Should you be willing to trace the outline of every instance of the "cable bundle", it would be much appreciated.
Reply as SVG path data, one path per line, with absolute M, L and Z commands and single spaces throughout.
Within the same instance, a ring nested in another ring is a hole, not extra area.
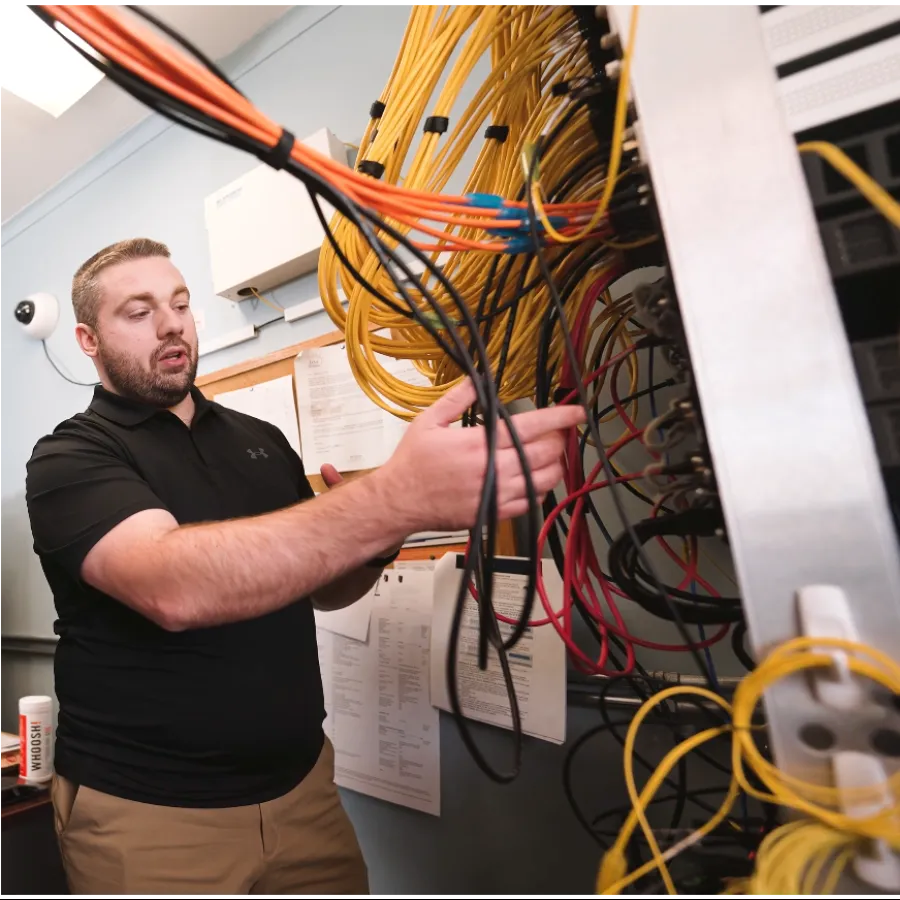
M 594 267 L 612 265 L 615 232 L 606 214 L 620 165 L 611 159 L 604 173 L 610 145 L 621 155 L 625 93 L 620 91 L 622 114 L 600 141 L 591 129 L 588 96 L 615 105 L 618 85 L 595 77 L 575 15 L 569 7 L 500 6 L 496 7 L 414 7 L 391 77 L 377 101 L 360 147 L 358 168 L 419 197 L 436 196 L 459 172 L 466 151 L 480 142 L 479 152 L 460 192 L 473 211 L 465 217 L 440 216 L 441 230 L 396 215 L 397 229 L 414 240 L 446 274 L 481 326 L 502 401 L 534 396 L 539 330 L 551 298 L 535 257 L 526 192 L 527 163 L 540 143 L 540 165 L 531 182 L 539 242 L 566 250 L 553 253 L 551 265 L 561 282 L 579 272 L 564 303 L 567 316 L 576 316 L 593 273 L 579 266 L 590 248 L 606 247 L 605 257 L 591 256 Z M 337 246 L 385 300 L 369 292 L 338 259 L 336 247 L 323 247 L 319 270 L 320 293 L 329 316 L 346 333 L 349 359 L 358 381 L 373 401 L 402 417 L 409 418 L 464 374 L 436 345 L 427 332 L 396 313 L 394 273 L 385 270 L 352 224 L 338 216 L 333 223 Z M 414 359 L 435 387 L 415 387 L 397 378 L 380 366 L 375 353 Z M 451 122 L 451 111 L 476 67 L 489 54 L 492 68 L 459 118 Z M 425 278 L 435 301 L 452 314 L 452 297 L 431 278 Z M 558 333 L 549 349 L 549 368 L 555 373 L 562 361 L 563 343 Z M 478 219 L 494 215 L 495 226 L 486 233 Z M 348 307 L 345 313 L 339 289 L 347 295 Z M 552 202 L 541 200 L 546 190 Z
M 598 892 L 614 894 L 651 872 L 658 871 L 670 895 L 677 893 L 666 863 L 697 843 L 727 819 L 740 791 L 763 801 L 798 811 L 818 823 L 819 827 L 795 827 L 760 847 L 755 885 L 774 890 L 773 871 L 768 854 L 785 852 L 781 840 L 791 835 L 791 848 L 802 842 L 807 854 L 793 873 L 807 886 L 817 883 L 823 866 L 835 851 L 840 851 L 836 869 L 826 877 L 826 885 L 838 877 L 841 866 L 869 840 L 882 840 L 895 850 L 900 849 L 899 807 L 897 801 L 868 815 L 850 816 L 841 810 L 849 795 L 869 805 L 882 789 L 857 789 L 842 796 L 836 788 L 806 782 L 787 774 L 762 756 L 754 736 L 759 727 L 754 717 L 765 690 L 779 680 L 795 674 L 834 666 L 834 658 L 826 650 L 842 650 L 851 673 L 867 678 L 896 695 L 900 694 L 900 665 L 873 648 L 838 638 L 795 638 L 772 651 L 753 672 L 742 679 L 731 705 L 718 694 L 701 688 L 679 686 L 660 691 L 642 705 L 629 726 L 624 749 L 624 776 L 633 808 L 614 845 L 603 858 L 598 877 Z M 720 807 L 706 823 L 663 853 L 646 817 L 646 807 L 676 764 L 695 748 L 724 735 L 730 736 L 732 751 L 732 772 L 730 784 Z M 638 730 L 655 705 L 678 696 L 701 698 L 724 712 L 728 718 L 684 740 L 666 756 L 640 792 L 635 785 L 632 753 Z M 627 874 L 625 849 L 636 827 L 640 826 L 652 854 L 652 860 Z M 900 772 L 888 779 L 883 788 L 895 798 L 900 797 Z

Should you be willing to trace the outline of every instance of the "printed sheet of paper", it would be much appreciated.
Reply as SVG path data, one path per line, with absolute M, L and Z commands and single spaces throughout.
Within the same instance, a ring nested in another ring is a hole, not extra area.
M 318 628 L 317 635 L 327 714 L 325 729 L 335 748 L 335 780 L 339 786 L 434 815 L 440 815 L 440 723 L 438 711 L 432 706 L 429 694 L 429 671 L 432 573 L 418 570 L 383 574 L 379 595 L 373 597 L 368 641 L 358 641 Z
M 430 572 L 434 570 L 437 564 L 438 560 L 434 559 L 422 559 L 420 560 L 398 560 L 393 563 L 393 569 L 396 571 L 406 571 L 411 570 L 426 571 Z
M 285 435 L 292 447 L 299 455 L 301 450 L 300 435 L 294 398 L 293 379 L 288 375 L 249 387 L 219 394 L 215 397 L 215 401 L 224 406 L 269 422 L 279 428 Z
M 304 464 L 308 472 L 317 472 L 323 464 L 330 463 L 342 472 L 379 467 L 386 461 L 398 444 L 408 424 L 379 407 L 361 389 L 354 378 L 346 352 L 346 345 L 342 343 L 301 352 L 295 360 L 295 381 Z M 407 383 L 424 386 L 430 382 L 416 370 L 411 362 L 378 355 L 377 359 L 387 370 Z
M 523 732 L 557 744 L 564 743 L 566 728 L 566 663 L 565 646 L 551 624 L 527 630 L 508 655 L 521 716 Z M 511 729 L 512 721 L 505 682 L 496 652 L 492 651 L 485 672 L 478 667 L 478 609 L 470 594 L 465 607 L 459 643 L 457 675 L 461 705 L 466 716 L 474 720 Z M 457 553 L 446 553 L 434 569 L 434 600 L 432 630 L 431 681 L 432 703 L 443 709 L 450 710 L 446 673 L 446 660 L 453 614 L 462 573 L 457 566 Z M 503 557 L 498 557 L 495 575 L 493 602 L 496 611 L 510 618 L 516 618 L 522 607 L 527 581 L 527 575 L 503 573 Z M 562 582 L 552 561 L 542 560 L 544 583 L 553 610 L 561 607 Z M 540 599 L 536 595 L 532 619 L 546 618 Z M 499 623 L 501 634 L 508 635 L 514 626 Z
M 380 594 L 383 582 L 379 580 L 368 593 L 349 606 L 342 609 L 327 611 L 315 609 L 314 614 L 317 628 L 322 628 L 333 633 L 364 642 L 368 640 L 371 615 L 373 603 Z

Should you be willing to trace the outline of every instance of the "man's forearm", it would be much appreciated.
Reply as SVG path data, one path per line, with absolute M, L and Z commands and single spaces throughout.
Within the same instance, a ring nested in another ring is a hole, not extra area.
M 382 575 L 383 569 L 375 566 L 364 565 L 340 577 L 328 585 L 316 591 L 313 597 L 314 606 L 320 610 L 325 611 L 342 609 L 353 604 L 369 592 L 376 582 Z
M 212 626 L 261 616 L 278 609 L 303 596 L 309 596 L 399 544 L 415 525 L 402 521 L 375 472 L 352 482 L 342 489 L 287 509 L 255 518 L 175 528 L 154 542 L 153 550 L 145 559 L 145 590 L 154 591 L 153 603 L 167 627 L 177 630 Z

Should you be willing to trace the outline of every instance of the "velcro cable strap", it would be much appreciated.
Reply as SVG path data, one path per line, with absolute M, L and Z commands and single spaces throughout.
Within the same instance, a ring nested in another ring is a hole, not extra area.
M 381 163 L 373 160 L 363 160 L 357 165 L 358 170 L 377 179 L 381 178 L 385 170 L 385 166 Z
M 492 124 L 487 127 L 484 133 L 484 138 L 488 140 L 492 139 L 497 141 L 502 144 L 507 140 L 509 133 L 509 126 Z
M 425 121 L 423 129 L 424 133 L 435 133 L 442 134 L 446 132 L 449 126 L 449 118 L 442 116 L 430 116 Z
M 386 107 L 384 103 L 380 101 L 374 101 L 370 108 L 370 118 L 374 119 L 378 119 L 382 117 L 385 111 Z
M 291 158 L 291 153 L 295 143 L 295 136 L 286 129 L 283 129 L 281 135 L 277 144 L 261 157 L 267 164 L 277 170 L 283 169 Z

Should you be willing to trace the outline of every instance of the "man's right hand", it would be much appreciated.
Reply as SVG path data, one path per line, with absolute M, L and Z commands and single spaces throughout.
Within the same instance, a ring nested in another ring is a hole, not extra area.
M 476 399 L 475 387 L 469 378 L 417 416 L 410 426 L 393 455 L 376 473 L 389 495 L 391 507 L 402 518 L 410 533 L 423 530 L 470 528 L 474 526 L 487 468 L 487 444 L 484 427 L 454 428 L 450 427 Z M 563 478 L 562 457 L 565 445 L 565 431 L 586 420 L 584 411 L 578 406 L 557 406 L 520 413 L 513 417 L 514 426 L 525 451 L 536 493 L 540 499 Z M 498 512 L 501 520 L 525 514 L 528 508 L 525 479 L 518 456 L 505 424 L 499 423 L 496 459 Z

